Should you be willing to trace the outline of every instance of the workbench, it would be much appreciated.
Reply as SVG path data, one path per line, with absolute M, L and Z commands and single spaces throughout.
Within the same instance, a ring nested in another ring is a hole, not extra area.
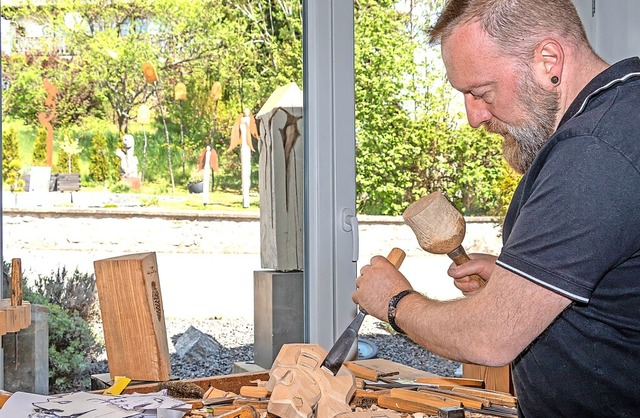
M 269 380 L 269 370 L 239 373 L 218 376 L 206 377 L 167 382 L 153 382 L 128 385 L 121 394 L 146 393 L 151 393 L 167 388 L 167 383 L 177 383 L 181 385 L 196 385 L 204 391 L 213 387 L 220 391 L 239 394 L 247 388 L 256 387 L 257 382 L 265 382 Z M 363 366 L 377 372 L 382 376 L 387 374 L 391 377 L 385 381 L 395 381 L 405 383 L 414 382 L 419 379 L 432 378 L 437 378 L 437 375 L 387 360 L 374 358 L 375 359 L 359 360 L 350 363 Z M 484 413 L 467 410 L 464 413 L 465 418 L 481 418 L 493 416 L 508 416 L 515 417 L 515 409 L 502 409 L 508 414 L 498 415 L 494 414 L 495 411 L 486 411 L 492 413 Z M 11 393 L 0 391 L 0 409 Z M 256 399 L 252 404 L 258 407 L 261 402 L 264 407 L 267 401 L 263 398 L 260 400 Z M 201 400 L 191 399 L 194 406 L 201 406 Z M 365 388 L 358 390 L 355 397 L 362 396 Z M 460 416 L 458 415 L 450 415 L 427 414 L 423 416 Z M 276 418 L 274 414 L 267 414 L 267 417 Z M 171 396 L 178 397 L 180 396 L 170 394 Z M 180 397 L 186 400 L 187 397 Z M 94 391 L 98 393 L 102 391 Z

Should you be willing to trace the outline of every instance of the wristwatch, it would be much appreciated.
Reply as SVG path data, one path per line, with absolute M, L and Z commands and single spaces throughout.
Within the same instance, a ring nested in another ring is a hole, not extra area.
M 391 327 L 397 332 L 401 334 L 405 334 L 405 332 L 396 324 L 395 319 L 397 308 L 397 306 L 401 299 L 410 294 L 415 293 L 419 293 L 411 289 L 407 289 L 400 292 L 391 298 L 389 302 L 388 313 L 388 322 Z

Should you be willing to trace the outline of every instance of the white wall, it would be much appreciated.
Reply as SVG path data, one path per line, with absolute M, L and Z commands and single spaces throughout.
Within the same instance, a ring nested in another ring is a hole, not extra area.
M 622 59 L 632 56 L 640 56 L 640 0 L 573 0 L 585 27 L 589 39 L 596 52 L 609 63 L 614 63 Z

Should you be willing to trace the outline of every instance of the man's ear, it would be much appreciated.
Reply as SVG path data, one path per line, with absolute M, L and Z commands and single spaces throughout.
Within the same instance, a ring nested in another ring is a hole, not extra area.
M 541 85 L 550 90 L 561 84 L 562 80 L 564 61 L 565 56 L 564 51 L 560 43 L 553 39 L 549 38 L 544 40 L 538 44 L 534 52 L 533 67 L 535 73 Z

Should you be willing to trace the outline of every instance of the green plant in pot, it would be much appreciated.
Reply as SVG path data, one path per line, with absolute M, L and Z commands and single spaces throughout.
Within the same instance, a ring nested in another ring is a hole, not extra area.
M 194 169 L 190 174 L 187 186 L 190 193 L 202 193 L 203 191 L 204 170 L 200 169 Z

